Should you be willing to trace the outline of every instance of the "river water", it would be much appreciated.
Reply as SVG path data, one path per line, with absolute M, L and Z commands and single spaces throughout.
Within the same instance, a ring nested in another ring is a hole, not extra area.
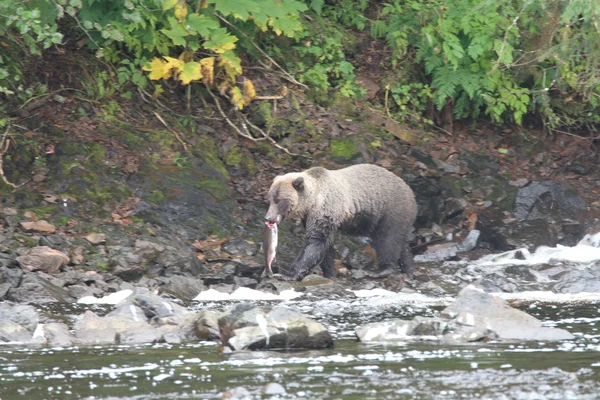
M 441 308 L 435 305 L 386 308 L 383 315 L 375 310 L 359 309 L 359 313 L 342 310 L 333 319 L 331 311 L 319 312 L 319 308 L 327 309 L 328 302 L 295 302 L 297 307 L 309 311 L 332 331 L 335 339 L 335 348 L 327 350 L 292 352 L 239 352 L 225 355 L 218 344 L 205 342 L 176 345 L 160 344 L 153 345 L 44 348 L 0 347 L 0 399 L 221 399 L 224 392 L 240 387 L 237 398 L 314 399 L 600 399 L 600 302 L 572 304 L 541 304 L 527 305 L 524 310 L 542 320 L 549 326 L 564 328 L 575 334 L 575 339 L 561 342 L 483 343 L 453 346 L 430 343 L 402 343 L 383 345 L 366 345 L 355 340 L 352 329 L 358 324 L 396 317 L 408 318 L 417 315 L 435 315 Z M 227 308 L 232 302 L 197 303 L 193 308 Z

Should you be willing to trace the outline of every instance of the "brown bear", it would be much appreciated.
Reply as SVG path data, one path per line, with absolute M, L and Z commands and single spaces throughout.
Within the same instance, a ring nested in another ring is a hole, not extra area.
M 320 264 L 326 278 L 335 276 L 333 238 L 334 232 L 338 229 L 345 233 L 370 236 L 377 255 L 379 270 L 371 273 L 371 277 L 385 277 L 397 271 L 399 266 L 405 274 L 412 276 L 413 259 L 409 247 L 409 236 L 417 214 L 417 206 L 413 191 L 402 179 L 384 168 L 369 164 L 360 164 L 337 170 L 329 170 L 319 167 L 314 167 L 302 172 L 295 172 L 275 177 L 268 193 L 269 208 L 265 217 L 268 223 L 279 223 L 285 217 L 301 219 L 306 229 L 306 237 L 304 247 L 289 268 L 280 268 L 280 274 L 284 279 L 300 280 L 311 272 L 315 266 Z

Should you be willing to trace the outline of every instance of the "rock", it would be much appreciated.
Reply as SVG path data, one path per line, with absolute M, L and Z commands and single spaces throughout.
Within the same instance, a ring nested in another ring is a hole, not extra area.
M 194 278 L 176 275 L 165 279 L 167 279 L 167 283 L 162 287 L 162 291 L 166 292 L 182 300 L 189 301 L 193 300 L 201 291 L 206 290 L 202 280 Z
M 471 326 L 480 326 L 495 332 L 501 340 L 538 340 L 542 341 L 572 339 L 574 335 L 562 329 L 542 327 L 542 322 L 526 313 L 511 307 L 501 299 L 486 293 L 472 286 L 466 286 L 458 295 L 455 302 L 442 311 L 440 316 L 456 320 L 457 324 Z
M 46 324 L 40 324 L 33 335 L 33 339 L 41 339 L 47 346 L 54 347 L 70 347 L 77 343 L 77 339 L 71 334 L 67 325 L 63 323 L 48 323 Z
M 12 342 L 27 343 L 31 341 L 32 337 L 32 333 L 30 332 L 22 326 L 9 319 L 0 318 L 0 342 Z
M 234 256 L 253 256 L 257 254 L 258 250 L 258 246 L 254 243 L 240 238 L 236 238 L 223 244 L 221 247 L 222 251 Z
M 0 267 L 0 281 L 8 283 L 13 287 L 17 287 L 21 284 L 24 273 L 24 271 L 18 267 L 17 261 L 13 259 L 14 263 L 11 267 Z
M 587 292 L 600 293 L 600 273 L 594 274 L 589 271 L 576 269 L 567 272 L 559 278 L 559 282 L 554 285 L 554 291 L 560 293 L 576 293 Z M 600 266 L 600 261 L 596 261 L 596 265 Z
M 85 258 L 84 254 L 85 250 L 83 247 L 77 247 L 75 248 L 70 250 L 69 252 L 69 256 L 71 260 L 71 262 L 75 265 L 81 265 L 85 262 Z
M 155 342 L 160 340 L 162 336 L 160 332 L 152 327 L 146 321 L 135 321 L 127 317 L 119 316 L 112 316 L 100 317 L 88 310 L 84 314 L 82 318 L 75 322 L 73 330 L 75 335 L 78 340 L 85 344 L 109 344 L 114 343 L 129 344 L 150 343 Z
M 154 323 L 158 328 L 158 330 L 166 342 L 173 343 L 179 343 L 187 341 L 197 340 L 196 327 L 199 315 L 195 313 L 186 313 L 188 314 L 183 314 L 155 319 Z
M 69 257 L 65 254 L 59 251 L 46 246 L 39 246 L 28 250 L 25 254 L 18 257 L 16 259 L 22 269 L 32 272 L 35 271 L 40 271 L 51 274 L 53 273 L 57 273 L 61 268 L 69 263 Z
M 312 320 L 297 311 L 281 306 L 274 307 L 269 311 L 250 304 L 239 304 L 224 313 L 219 320 L 219 325 L 222 341 L 234 350 L 299 349 L 316 349 L 329 348 L 333 346 L 332 337 L 323 325 Z
M 8 297 L 10 289 L 12 288 L 12 285 L 9 283 L 5 282 L 0 284 L 0 301 L 2 301 L 6 299 Z
M 234 276 L 234 282 L 236 287 L 246 287 L 251 288 L 253 289 L 257 287 L 259 283 L 256 279 L 245 277 Z
M 356 297 L 354 293 L 348 290 L 344 287 L 338 283 L 330 282 L 332 283 L 325 284 L 313 285 L 304 287 L 306 293 L 314 298 L 325 299 L 352 298 Z
M 56 233 L 56 227 L 45 220 L 41 220 L 37 221 L 29 221 L 21 222 L 21 226 L 24 231 L 29 232 L 52 233 Z
M 142 321 L 144 322 L 148 322 L 148 319 L 143 310 L 139 307 L 133 304 L 132 302 L 127 301 L 122 303 L 113 310 L 105 315 L 108 317 L 117 317 L 136 322 Z
M 517 218 L 522 220 L 543 219 L 547 219 L 552 218 L 556 220 L 560 220 L 560 218 L 570 218 L 587 209 L 587 205 L 584 199 L 570 186 L 548 182 L 531 182 L 530 184 L 519 189 L 515 202 L 515 208 L 514 213 Z
M 0 305 L 0 320 L 10 320 L 23 327 L 31 333 L 33 334 L 38 324 L 39 319 L 37 311 L 34 307 L 29 305 L 15 304 L 11 302 L 2 302 Z
M 0 215 L 9 216 L 16 216 L 18 215 L 18 211 L 16 209 L 12 208 L 4 207 L 0 206 Z
M 221 395 L 221 399 L 226 400 L 248 400 L 253 398 L 252 394 L 246 389 L 245 388 L 240 386 L 229 390 L 225 392 Z
M 0 268 L 10 268 L 15 267 L 19 264 L 16 261 L 15 257 L 11 255 L 3 253 L 0 253 Z
M 99 233 L 93 232 L 84 237 L 88 242 L 94 245 L 102 244 L 106 242 L 106 235 L 103 233 Z
M 38 242 L 39 246 L 46 246 L 54 249 L 64 251 L 62 252 L 67 252 L 70 245 L 69 241 L 64 237 L 58 234 L 47 235 L 41 236 Z
M 39 304 L 57 302 L 70 303 L 76 300 L 64 289 L 50 282 L 47 278 L 43 277 L 40 273 L 36 274 L 29 273 L 25 275 L 20 286 L 10 290 L 9 295 L 9 300 L 19 303 L 28 304 Z
M 141 308 L 148 319 L 159 318 L 188 313 L 187 309 L 168 300 L 152 293 L 146 289 L 138 288 L 132 296 L 126 299 Z
M 287 393 L 284 387 L 278 383 L 276 382 L 270 382 L 265 385 L 261 390 L 261 394 L 268 396 L 277 396 L 284 395 Z
M 460 243 L 445 243 L 437 245 L 429 246 L 426 253 L 418 255 L 414 257 L 415 262 L 421 263 L 432 262 L 440 262 L 456 256 L 460 252 L 469 251 L 476 247 L 480 234 L 480 230 L 471 230 L 465 239 Z
M 211 310 L 205 309 L 207 310 L 201 310 L 195 323 L 195 330 L 196 336 L 199 340 L 208 341 L 220 340 L 219 323 L 219 319 L 222 315 L 222 313 L 217 311 Z
M 452 304 L 442 311 L 439 317 L 432 318 L 419 316 L 409 320 L 397 319 L 363 325 L 356 328 L 355 332 L 360 341 L 367 342 L 404 341 L 411 340 L 433 340 L 448 344 L 487 340 L 535 340 L 546 341 L 572 339 L 573 335 L 562 329 L 542 327 L 542 322 L 532 316 L 508 306 L 503 300 L 488 294 L 472 286 L 467 286 L 459 294 Z
M 113 274 L 117 276 L 127 282 L 137 282 L 143 277 L 146 272 L 143 267 L 137 266 L 132 266 L 134 267 L 117 268 L 113 270 Z

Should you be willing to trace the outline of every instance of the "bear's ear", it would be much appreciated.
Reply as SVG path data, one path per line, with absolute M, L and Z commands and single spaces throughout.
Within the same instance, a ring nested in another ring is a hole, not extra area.
M 304 188 L 304 177 L 298 177 L 292 182 L 292 186 L 298 191 L 302 191 Z

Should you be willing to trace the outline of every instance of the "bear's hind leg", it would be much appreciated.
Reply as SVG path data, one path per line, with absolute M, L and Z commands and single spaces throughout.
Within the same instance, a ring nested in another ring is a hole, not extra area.
M 369 275 L 374 278 L 383 278 L 395 273 L 399 273 L 399 267 L 398 262 L 400 258 L 404 244 L 403 243 L 404 239 L 403 235 L 398 232 L 397 226 L 396 226 L 388 221 L 383 221 L 376 231 L 376 234 L 372 237 L 375 250 L 377 255 L 379 270 L 371 272 Z
M 321 264 L 321 268 L 323 272 L 324 277 L 328 278 L 332 278 L 336 276 L 335 263 L 335 250 L 333 246 L 330 246 L 324 259 Z

